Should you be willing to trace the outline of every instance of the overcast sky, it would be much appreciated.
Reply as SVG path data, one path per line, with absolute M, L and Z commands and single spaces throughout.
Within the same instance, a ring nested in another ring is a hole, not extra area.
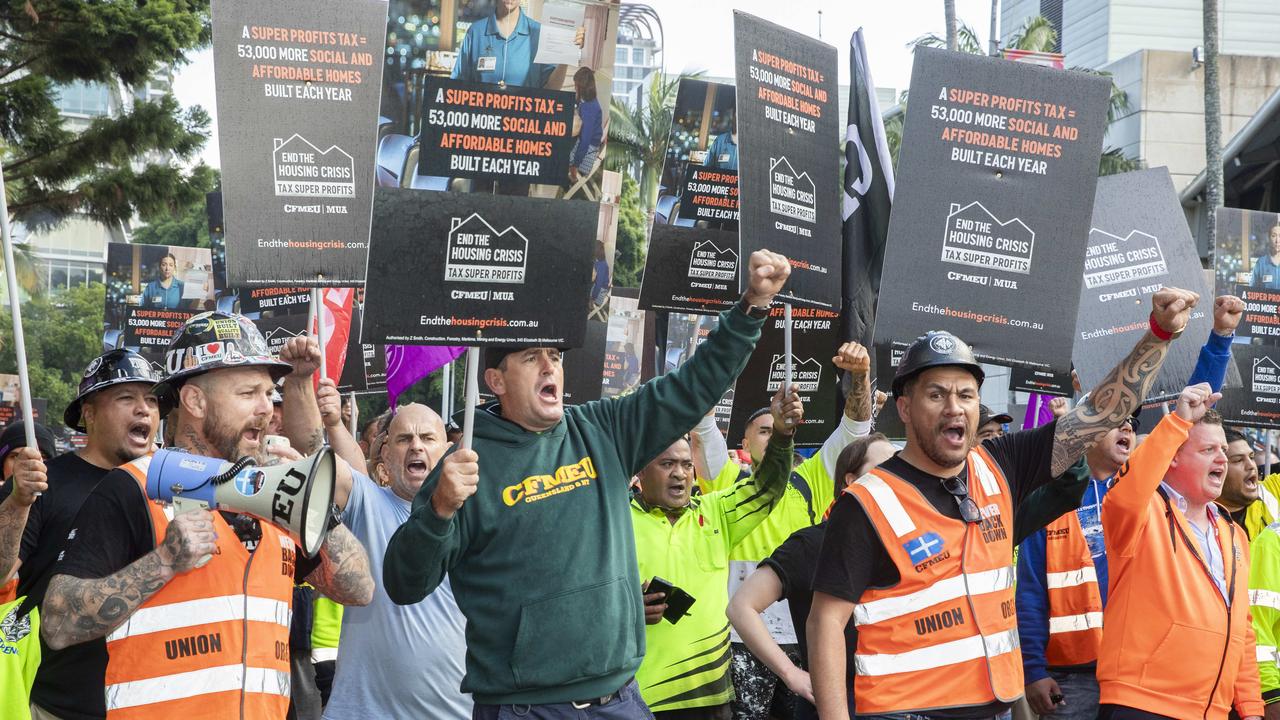
M 738 9 L 816 37 L 819 31 L 819 10 L 821 14 L 822 39 L 838 48 L 840 56 L 840 83 L 848 83 L 848 40 L 853 31 L 862 25 L 867 44 L 870 65 L 876 86 L 902 89 L 910 82 L 911 54 L 905 45 L 915 38 L 928 33 L 943 34 L 944 20 L 941 0 L 903 0 L 891 3 L 866 0 L 646 0 L 660 15 L 665 36 L 665 70 L 670 73 L 699 69 L 713 76 L 732 76 L 734 70 L 732 28 L 732 11 Z M 205 49 L 175 75 L 174 93 L 183 105 L 203 105 L 214 117 L 213 133 L 202 155 L 207 165 L 219 167 L 212 54 Z M 987 42 L 991 4 L 989 0 L 956 0 L 959 19 L 975 28 L 982 43 Z

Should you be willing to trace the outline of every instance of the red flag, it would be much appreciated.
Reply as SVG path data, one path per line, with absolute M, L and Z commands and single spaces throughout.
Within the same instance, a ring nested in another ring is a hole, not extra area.
M 327 377 L 336 382 L 341 376 L 345 363 L 352 318 L 352 303 L 355 289 L 349 288 L 326 288 L 321 290 L 321 320 L 324 324 L 324 332 L 322 336 L 325 340 L 324 353 Z

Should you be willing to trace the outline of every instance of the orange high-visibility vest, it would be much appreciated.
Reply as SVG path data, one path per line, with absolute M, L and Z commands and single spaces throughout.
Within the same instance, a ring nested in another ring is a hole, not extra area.
M 199 718 L 283 719 L 287 714 L 290 689 L 289 632 L 296 547 L 290 539 L 267 522 L 261 523 L 262 537 L 254 553 L 250 554 L 220 514 L 213 512 L 218 551 L 206 565 L 173 578 L 106 639 L 109 658 L 104 679 L 108 720 L 195 720 Z M 155 501 L 148 502 L 155 543 L 163 542 L 171 509 Z M 139 482 L 145 494 L 148 456 L 121 466 Z
M 858 634 L 853 683 L 858 715 L 916 712 L 1016 700 L 1023 693 L 1023 678 L 1014 607 L 1013 516 L 1011 492 L 1001 470 L 984 449 L 978 448 L 967 455 L 968 490 L 983 519 L 972 524 L 940 514 L 915 486 L 877 467 L 847 489 L 862 505 L 901 578 L 894 587 L 866 589 L 853 611 Z
M 1103 606 L 1091 553 L 1083 534 L 1077 513 L 1073 511 L 1063 515 L 1046 527 L 1045 570 L 1048 597 L 1049 635 L 1045 657 L 1049 667 L 1070 667 L 1096 662 L 1102 638 Z
M 16 594 L 18 582 L 18 578 L 15 576 L 8 582 L 0 586 L 0 604 L 11 602 L 16 599 Z

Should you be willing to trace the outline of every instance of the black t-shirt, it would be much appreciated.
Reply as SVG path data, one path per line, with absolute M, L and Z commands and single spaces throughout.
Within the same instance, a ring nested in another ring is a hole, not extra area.
M 20 561 L 18 595 L 30 597 L 35 604 L 42 604 L 44 594 L 68 534 L 81 507 L 108 470 L 88 463 L 75 453 L 68 453 L 51 460 L 46 464 L 49 488 L 31 505 L 19 552 Z M 34 681 L 31 696 L 33 702 L 67 720 L 87 720 L 105 717 L 105 709 L 101 681 L 107 658 L 103 640 L 75 645 L 57 652 L 49 647 L 41 640 L 42 660 Z M 0 502 L 12 492 L 12 483 L 6 483 L 0 494 Z M 94 677 L 95 672 L 100 681 L 96 684 L 83 682 L 84 677 Z
M 832 510 L 813 583 L 813 589 L 851 602 L 858 602 L 866 589 L 894 586 L 900 579 L 897 569 L 881 542 L 873 525 L 858 501 L 847 493 L 841 493 Z M 1053 480 L 1051 466 L 1056 422 L 1038 428 L 984 441 L 983 445 L 1001 469 L 1009 484 L 1015 510 L 1037 489 Z M 896 455 L 880 466 L 914 486 L 941 514 L 958 520 L 962 519 L 959 508 L 953 496 L 944 489 L 941 478 L 924 473 Z M 986 705 L 929 711 L 928 716 L 967 719 L 988 718 L 1004 711 L 1011 704 L 994 702 Z
M 124 470 L 113 470 L 104 476 L 86 500 L 74 522 L 66 542 L 65 552 L 53 567 L 53 574 L 63 574 L 78 578 L 95 579 L 112 575 L 154 549 L 155 543 L 146 497 L 137 481 Z M 67 648 L 61 654 L 77 651 L 80 656 L 73 676 L 61 662 L 55 671 L 46 672 L 50 657 L 44 657 L 32 691 L 32 698 L 35 703 L 66 720 L 86 720 L 105 717 L 104 682 L 107 659 L 105 639 L 98 639 Z M 253 552 L 257 543 L 252 524 L 246 524 L 224 514 L 248 549 Z M 319 559 L 309 560 L 299 553 L 294 576 L 299 582 L 315 569 Z
M 792 618 L 803 667 L 808 669 L 807 621 L 813 601 L 813 579 L 828 523 L 824 522 L 818 525 L 801 529 L 795 532 L 767 558 L 760 562 L 760 566 L 768 566 L 778 577 L 782 586 L 782 598 L 788 601 L 789 609 Z M 846 647 L 846 668 L 853 668 L 857 639 L 856 624 L 851 620 L 845 627 Z M 797 720 L 817 720 L 816 708 L 805 700 L 797 698 Z M 851 693 L 848 701 L 850 717 L 856 716 Z

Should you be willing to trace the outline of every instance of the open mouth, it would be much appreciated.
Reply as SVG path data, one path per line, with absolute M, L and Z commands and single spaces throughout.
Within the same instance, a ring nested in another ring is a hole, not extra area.
M 1256 488 L 1258 484 L 1259 477 L 1256 473 L 1248 476 L 1243 483 L 1244 487 L 1251 490 Z
M 943 439 L 954 445 L 960 446 L 964 445 L 966 438 L 966 430 L 964 424 L 953 424 L 942 428 L 941 435 Z
M 1221 484 L 1225 477 L 1225 469 L 1215 469 L 1209 471 L 1208 476 L 1215 484 Z
M 558 390 L 555 383 L 546 383 L 539 389 L 538 394 L 541 399 L 554 402 L 559 400 Z
M 255 445 L 260 443 L 263 437 L 264 432 L 262 428 L 247 428 L 242 433 L 242 438 L 248 442 Z
M 1127 453 L 1131 450 L 1132 441 L 1130 437 L 1126 436 L 1121 436 L 1116 442 L 1117 447 Z
M 407 461 L 405 465 L 406 472 L 410 475 L 425 477 L 428 473 L 428 465 L 424 460 L 415 458 Z
M 128 437 L 131 442 L 141 445 L 149 442 L 151 438 L 151 428 L 149 424 L 140 422 L 131 424 L 128 428 Z

